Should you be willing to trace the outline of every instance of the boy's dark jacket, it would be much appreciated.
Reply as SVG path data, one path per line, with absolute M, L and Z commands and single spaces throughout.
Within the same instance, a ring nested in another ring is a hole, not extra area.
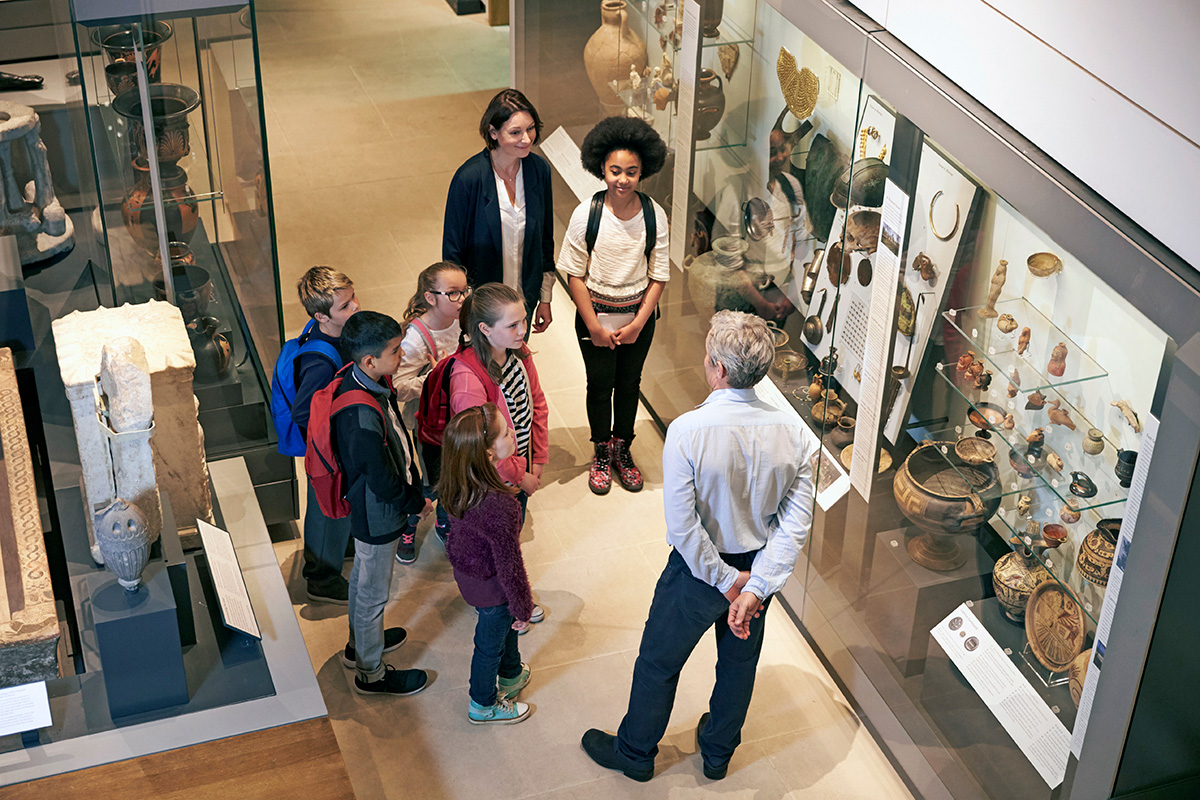
M 315 393 L 328 385 L 335 375 L 336 371 L 349 361 L 343 358 L 343 362 L 336 364 L 332 363 L 324 356 L 316 352 L 300 353 L 295 363 L 296 375 L 296 394 L 293 402 L 292 419 L 300 429 L 302 435 L 306 437 L 312 398 Z M 309 334 L 302 339 L 302 343 L 319 340 L 327 342 L 340 351 L 340 338 L 327 335 L 315 324 Z
M 350 388 L 367 390 L 380 406 L 378 411 L 362 405 L 351 406 L 334 416 L 331 422 L 338 461 L 344 474 L 347 488 L 346 496 L 351 508 L 351 529 L 353 537 L 369 544 L 385 544 L 397 539 L 406 526 L 408 515 L 419 513 L 425 504 L 416 467 L 408 462 L 399 434 L 408 438 L 411 453 L 411 439 L 403 428 L 394 390 L 373 381 L 356 364 L 345 373 L 335 393 L 335 399 Z M 388 404 L 395 412 L 395 418 L 401 427 L 399 433 L 392 426 L 384 438 Z

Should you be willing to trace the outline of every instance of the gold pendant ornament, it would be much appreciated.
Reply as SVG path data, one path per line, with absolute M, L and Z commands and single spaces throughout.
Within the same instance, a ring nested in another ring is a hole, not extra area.
M 797 69 L 797 64 L 793 55 L 785 48 L 781 46 L 777 62 L 777 74 L 783 96 L 791 113 L 801 120 L 808 118 L 813 113 L 819 94 L 819 82 L 817 76 L 808 68 Z

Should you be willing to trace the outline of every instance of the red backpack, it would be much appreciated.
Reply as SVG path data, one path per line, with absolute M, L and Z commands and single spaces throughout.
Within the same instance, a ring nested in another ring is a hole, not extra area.
M 416 414 L 418 425 L 418 437 L 422 443 L 441 447 L 445 429 L 451 418 L 450 389 L 450 380 L 453 363 L 458 359 L 474 372 L 485 388 L 488 402 L 497 403 L 501 391 L 480 363 L 477 357 L 468 345 L 461 345 L 455 353 L 439 362 L 426 377 L 422 389 Z
M 332 418 L 341 411 L 353 405 L 367 405 L 382 416 L 382 412 L 374 396 L 362 389 L 350 389 L 335 398 L 334 395 L 346 371 L 354 365 L 348 364 L 338 371 L 331 382 L 313 395 L 307 432 L 307 446 L 305 456 L 305 470 L 321 510 L 327 518 L 338 519 L 348 517 L 352 509 L 345 497 L 346 490 L 344 474 L 336 455 L 332 432 Z M 382 428 L 386 446 L 388 424 L 385 418 Z M 391 378 L 387 375 L 386 384 L 391 388 Z

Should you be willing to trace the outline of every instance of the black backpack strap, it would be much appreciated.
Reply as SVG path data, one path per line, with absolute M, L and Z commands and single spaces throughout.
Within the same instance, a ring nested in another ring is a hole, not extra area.
M 645 256 L 647 260 L 647 266 L 649 267 L 650 259 L 656 243 L 657 235 L 657 224 L 656 215 L 652 201 L 648 195 L 639 191 L 637 193 L 641 201 L 643 216 L 646 228 L 646 237 Z
M 781 189 L 789 203 L 790 210 L 793 215 L 797 212 L 798 208 L 797 197 L 795 191 L 787 174 L 782 174 L 777 179 Z
M 593 195 L 590 206 L 585 238 L 586 250 L 589 257 L 593 251 L 598 235 L 603 209 L 606 190 L 601 190 Z

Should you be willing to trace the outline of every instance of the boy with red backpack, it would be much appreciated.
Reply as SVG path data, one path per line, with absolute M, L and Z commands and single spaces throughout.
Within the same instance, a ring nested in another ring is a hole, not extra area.
M 340 370 L 332 383 L 315 396 L 306 468 L 312 476 L 312 459 L 332 457 L 336 461 L 334 493 L 320 500 L 348 503 L 351 535 L 355 538 L 355 553 L 348 591 L 350 637 L 342 656 L 344 665 L 357 670 L 353 688 L 358 694 L 409 695 L 421 691 L 429 681 L 425 672 L 418 669 L 397 670 L 382 662 L 382 655 L 401 646 L 407 635 L 402 627 L 385 629 L 383 618 L 389 594 L 397 543 L 412 513 L 424 518 L 433 510 L 432 502 L 424 497 L 413 443 L 403 423 L 390 377 L 400 364 L 403 332 L 398 322 L 384 314 L 361 310 L 344 325 L 341 338 L 342 350 L 354 362 Z M 315 416 L 330 408 L 327 429 Z M 332 446 L 332 453 L 320 452 Z

